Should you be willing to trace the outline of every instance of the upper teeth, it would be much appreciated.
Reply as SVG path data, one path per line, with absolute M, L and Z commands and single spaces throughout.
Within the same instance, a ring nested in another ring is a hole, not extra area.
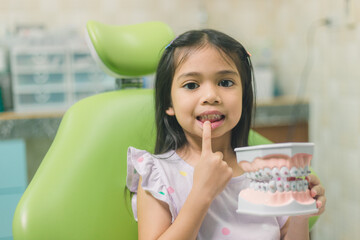
M 310 172 L 308 166 L 303 167 L 291 167 L 290 170 L 286 166 L 280 167 L 280 169 L 276 167 L 272 168 L 266 167 L 263 169 L 258 169 L 257 171 L 247 172 L 246 173 L 247 178 L 251 179 L 250 187 L 256 190 L 263 191 L 269 191 L 273 193 L 277 192 L 300 191 L 306 191 L 308 188 L 308 184 L 307 180 L 303 179 L 302 176 L 307 176 Z M 293 177 L 293 180 L 289 179 Z
M 221 115 L 215 114 L 211 115 L 203 115 L 198 118 L 201 120 L 216 120 L 221 118 Z
M 273 178 L 275 179 L 279 178 L 294 177 L 298 177 L 307 176 L 309 173 L 308 166 L 307 166 L 303 168 L 292 167 L 290 170 L 286 167 L 276 168 L 276 167 L 271 169 L 269 168 L 259 169 L 258 171 L 248 172 L 246 173 L 247 177 L 253 180 L 264 181 L 268 181 Z

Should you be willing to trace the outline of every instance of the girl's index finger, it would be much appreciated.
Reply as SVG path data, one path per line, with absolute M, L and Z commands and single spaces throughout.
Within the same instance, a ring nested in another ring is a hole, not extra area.
M 202 144 L 202 152 L 212 152 L 211 139 L 211 123 L 209 121 L 205 121 L 207 122 L 204 122 L 203 127 Z

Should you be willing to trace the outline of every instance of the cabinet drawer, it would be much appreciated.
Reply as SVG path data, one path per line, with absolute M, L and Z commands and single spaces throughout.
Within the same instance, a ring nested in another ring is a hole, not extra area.
M 66 101 L 66 96 L 67 94 L 63 92 L 49 92 L 43 91 L 45 92 L 29 93 L 17 93 L 18 103 L 23 105 L 27 105 L 31 104 L 32 105 L 52 103 L 65 103 Z
M 45 71 L 50 69 L 54 70 L 65 69 L 68 67 L 68 52 L 66 46 L 48 46 L 36 46 L 32 47 L 24 46 L 16 46 L 12 47 L 10 51 L 12 72 L 16 73 L 22 73 L 23 71 L 30 72 L 36 70 L 43 70 Z
M 38 71 L 40 72 L 31 73 L 27 74 L 18 74 L 14 76 L 15 83 L 19 86 L 44 85 L 53 84 L 65 84 L 66 75 L 63 73 L 56 73 L 50 72 L 52 73 Z
M 22 93 L 16 93 L 14 97 L 14 104 L 16 112 L 27 111 L 25 112 L 32 111 L 62 111 L 67 109 L 69 101 L 68 93 L 62 92 L 51 92 L 43 91 L 45 92 Z
M 16 62 L 18 65 L 27 66 L 41 65 L 54 66 L 60 66 L 65 63 L 65 54 L 50 53 L 42 52 L 44 53 L 39 52 L 41 53 L 31 54 L 20 54 L 16 56 Z

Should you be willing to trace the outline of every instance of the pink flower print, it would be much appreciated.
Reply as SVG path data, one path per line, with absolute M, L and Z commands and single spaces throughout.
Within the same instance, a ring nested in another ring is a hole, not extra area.
M 230 234 L 230 230 L 228 228 L 224 227 L 223 229 L 222 227 L 222 234 L 225 235 L 229 235 Z
M 174 193 L 174 190 L 170 185 L 167 189 L 168 193 L 170 194 Z

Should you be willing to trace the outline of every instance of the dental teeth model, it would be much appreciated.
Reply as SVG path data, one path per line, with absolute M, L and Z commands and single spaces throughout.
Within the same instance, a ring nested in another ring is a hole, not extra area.
M 254 146 L 250 147 L 236 148 L 235 150 L 238 163 L 245 172 L 247 178 L 250 179 L 250 187 L 241 191 L 239 195 L 237 212 L 240 213 L 265 216 L 287 216 L 309 214 L 315 213 L 318 211 L 316 207 L 316 201 L 311 197 L 308 182 L 305 178 L 310 172 L 309 168 L 312 157 L 314 145 L 313 143 L 284 143 L 280 144 L 273 144 Z

